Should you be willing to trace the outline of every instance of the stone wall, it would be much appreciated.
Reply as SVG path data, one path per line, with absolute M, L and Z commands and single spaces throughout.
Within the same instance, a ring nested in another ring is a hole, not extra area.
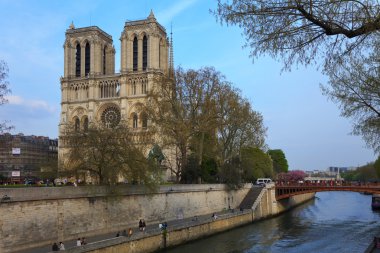
M 178 245 L 207 236 L 228 230 L 240 226 L 245 225 L 264 218 L 268 218 L 274 215 L 277 215 L 313 198 L 316 193 L 311 193 L 293 196 L 287 200 L 282 200 L 279 202 L 275 200 L 274 188 L 271 185 L 262 190 L 261 198 L 255 210 L 246 210 L 242 212 L 231 213 L 214 221 L 209 220 L 202 223 L 193 225 L 185 224 L 181 227 L 169 230 L 167 234 L 159 232 L 154 233 L 131 240 L 127 237 L 115 238 L 72 249 L 67 252 L 74 253 L 82 253 L 86 252 L 99 253 L 130 252 L 131 253 L 142 253 L 155 252 L 164 248 Z
M 161 187 L 155 193 L 149 192 L 144 188 L 136 186 L 128 186 L 112 188 L 102 187 L 55 187 L 8 189 L 0 189 L 0 197 L 6 195 L 10 197 L 10 201 L 0 202 L 0 209 L 0 252 L 9 252 L 49 244 L 53 241 L 70 240 L 83 236 L 87 237 L 99 234 L 118 231 L 127 227 L 136 227 L 138 220 L 143 217 L 148 223 L 152 223 L 180 218 L 184 218 L 221 211 L 229 206 L 236 209 L 250 188 L 250 184 L 238 191 L 227 191 L 224 185 L 214 184 L 210 185 L 177 185 Z

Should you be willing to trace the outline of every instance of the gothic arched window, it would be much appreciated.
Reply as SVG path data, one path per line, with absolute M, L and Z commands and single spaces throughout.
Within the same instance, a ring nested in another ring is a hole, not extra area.
M 136 95 L 137 92 L 136 81 L 133 81 L 132 90 L 132 94 L 135 95 Z
M 85 75 L 87 76 L 89 74 L 90 70 L 90 45 L 87 41 L 85 48 Z
M 103 73 L 105 76 L 106 72 L 106 47 L 107 49 L 106 45 L 103 50 Z
M 143 38 L 143 70 L 146 70 L 147 69 L 148 53 L 148 49 L 147 46 L 148 48 L 147 44 L 148 46 L 147 38 L 145 35 Z
M 137 71 L 138 69 L 138 40 L 136 36 L 133 41 L 133 71 Z
M 88 123 L 89 125 L 88 119 L 86 116 L 84 119 L 83 126 L 83 130 L 86 131 L 88 130 Z
M 145 80 L 143 80 L 141 86 L 141 90 L 142 94 L 146 94 L 147 92 L 147 84 Z
M 133 116 L 133 128 L 137 128 L 138 126 L 138 117 L 136 113 L 134 113 Z
M 75 68 L 75 75 L 76 77 L 80 77 L 81 73 L 81 49 L 80 44 L 77 44 L 76 49 L 76 56 L 75 60 L 76 58 L 75 65 L 76 63 Z
M 79 131 L 80 129 L 80 122 L 79 118 L 76 117 L 75 120 L 75 124 L 74 128 L 75 126 L 75 131 Z

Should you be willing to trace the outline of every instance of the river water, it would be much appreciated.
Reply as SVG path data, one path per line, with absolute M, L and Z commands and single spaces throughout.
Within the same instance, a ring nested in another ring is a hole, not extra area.
M 348 192 L 323 192 L 316 194 L 316 198 L 277 217 L 270 219 L 258 222 L 213 236 L 171 249 L 164 251 L 167 253 L 248 253 L 259 252 L 322 253 L 334 252 L 361 253 L 367 248 L 374 235 L 380 235 L 380 213 L 371 210 L 371 195 L 363 195 L 358 193 Z

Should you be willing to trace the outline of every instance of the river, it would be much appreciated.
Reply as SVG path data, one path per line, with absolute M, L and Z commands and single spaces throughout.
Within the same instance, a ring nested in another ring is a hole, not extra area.
M 380 235 L 380 213 L 371 210 L 371 195 L 363 195 L 358 193 L 348 192 L 323 192 L 316 194 L 316 198 L 281 215 L 271 219 L 261 221 L 239 228 L 200 240 L 196 241 L 171 249 L 164 251 L 167 253 L 254 253 L 258 252 L 321 253 L 335 252 L 362 253 L 367 247 L 374 235 Z

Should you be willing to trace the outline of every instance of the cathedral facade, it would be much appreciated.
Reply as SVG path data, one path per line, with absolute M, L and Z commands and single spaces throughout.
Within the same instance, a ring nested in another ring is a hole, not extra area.
M 76 29 L 72 23 L 66 31 L 66 37 L 64 45 L 64 75 L 61 79 L 61 111 L 59 129 L 60 134 L 59 151 L 59 158 L 62 162 L 67 148 L 62 140 L 66 128 L 69 124 L 77 129 L 86 129 L 92 123 L 103 124 L 108 127 L 116 126 L 121 122 L 125 122 L 131 130 L 136 133 L 148 131 L 149 122 L 145 114 L 138 109 L 138 104 L 147 102 L 147 93 L 155 86 L 154 81 L 158 75 L 169 75 L 169 71 L 172 67 L 172 61 L 170 55 L 170 45 L 165 28 L 158 23 L 152 11 L 146 19 L 126 22 L 120 38 L 121 44 L 121 56 L 120 73 L 115 73 L 115 52 L 112 37 L 97 26 L 93 26 Z

